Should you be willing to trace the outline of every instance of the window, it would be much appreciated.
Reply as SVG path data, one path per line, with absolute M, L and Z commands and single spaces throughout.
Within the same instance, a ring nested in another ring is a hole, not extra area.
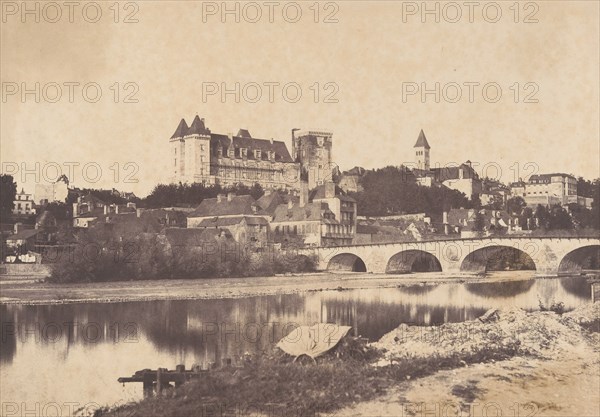
M 242 157 L 245 158 L 247 157 L 247 148 L 240 148 L 241 154 Z
M 257 159 L 261 159 L 261 155 L 262 153 L 260 149 L 255 149 L 254 152 L 254 157 Z

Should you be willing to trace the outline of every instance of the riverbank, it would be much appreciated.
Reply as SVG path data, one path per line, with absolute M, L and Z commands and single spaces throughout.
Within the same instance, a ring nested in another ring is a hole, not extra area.
M 169 280 L 125 281 L 77 284 L 53 284 L 33 281 L 0 281 L 0 304 L 32 304 L 98 303 L 167 300 L 220 299 L 268 295 L 289 294 L 311 291 L 376 288 L 392 288 L 411 285 L 433 285 L 443 283 L 495 282 L 505 280 L 515 280 L 530 279 L 535 277 L 534 271 L 513 271 L 509 274 L 505 273 L 491 274 L 484 277 L 473 275 L 448 276 L 442 273 L 427 273 L 399 275 L 348 273 L 333 273 L 329 272 L 265 277 Z
M 186 384 L 158 398 L 151 398 L 110 411 L 98 412 L 101 416 L 171 416 L 222 415 L 289 416 L 293 415 L 382 416 L 435 415 L 481 416 L 486 415 L 597 416 L 600 409 L 600 382 L 597 375 L 600 370 L 600 303 L 586 305 L 562 315 L 551 312 L 528 313 L 514 308 L 489 311 L 479 319 L 433 327 L 400 326 L 368 347 L 351 342 L 338 347 L 334 353 L 319 359 L 317 364 L 295 364 L 286 355 L 277 354 L 250 361 L 243 368 L 214 370 L 200 381 Z

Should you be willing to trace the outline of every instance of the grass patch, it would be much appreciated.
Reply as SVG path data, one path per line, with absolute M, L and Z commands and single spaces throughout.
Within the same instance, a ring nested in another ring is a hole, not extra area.
M 171 390 L 161 398 L 149 398 L 137 404 L 110 411 L 100 409 L 95 416 L 193 417 L 200 415 L 227 415 L 237 413 L 244 415 L 271 415 L 302 416 L 333 412 L 356 403 L 373 399 L 383 395 L 388 389 L 408 380 L 420 378 L 444 369 L 452 369 L 470 364 L 510 358 L 519 352 L 518 345 L 501 350 L 485 348 L 477 352 L 446 357 L 416 358 L 400 358 L 385 366 L 373 366 L 376 361 L 382 358 L 382 352 L 369 348 L 362 348 L 355 342 L 348 342 L 318 360 L 317 364 L 304 364 L 293 362 L 289 356 L 282 354 L 273 354 L 248 361 L 243 368 L 224 368 L 211 371 L 206 377 Z

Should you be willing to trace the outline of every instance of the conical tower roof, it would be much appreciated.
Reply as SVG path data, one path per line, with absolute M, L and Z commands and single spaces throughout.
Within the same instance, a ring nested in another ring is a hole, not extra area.
M 185 120 L 182 118 L 176 130 L 172 136 L 171 138 L 173 138 L 182 137 L 186 135 L 189 128 Z
M 422 129 L 421 130 L 419 136 L 415 145 L 413 146 L 416 147 L 425 147 L 426 149 L 430 149 L 430 145 L 429 145 L 424 133 Z
M 204 135 L 210 134 L 210 130 L 206 128 L 204 123 L 204 119 L 199 118 L 199 117 L 200 116 L 196 115 L 193 121 L 186 134 L 189 135 L 195 134 Z

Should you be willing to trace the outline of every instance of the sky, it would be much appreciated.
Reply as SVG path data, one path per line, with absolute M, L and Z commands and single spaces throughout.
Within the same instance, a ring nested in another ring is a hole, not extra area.
M 291 128 L 332 130 L 333 134 L 333 160 L 343 171 L 359 165 L 368 169 L 413 162 L 413 146 L 422 128 L 431 146 L 432 166 L 444 166 L 471 160 L 479 174 L 509 182 L 537 173 L 565 172 L 591 179 L 600 176 L 600 90 L 599 1 L 476 2 L 472 10 L 462 2 L 407 2 L 373 1 L 324 2 L 226 3 L 232 13 L 226 14 L 222 2 L 176 1 L 78 2 L 72 13 L 64 3 L 29 3 L 32 12 L 24 15 L 22 2 L 2 2 L 0 148 L 3 173 L 14 173 L 19 187 L 32 192 L 36 183 L 55 178 L 59 169 L 70 177 L 73 186 L 118 189 L 144 196 L 158 183 L 167 181 L 170 170 L 168 141 L 182 117 L 190 124 L 197 113 L 214 133 L 230 133 L 246 127 L 254 137 L 285 140 L 290 148 Z M 237 84 L 241 93 L 221 95 L 222 90 L 235 91 Z

